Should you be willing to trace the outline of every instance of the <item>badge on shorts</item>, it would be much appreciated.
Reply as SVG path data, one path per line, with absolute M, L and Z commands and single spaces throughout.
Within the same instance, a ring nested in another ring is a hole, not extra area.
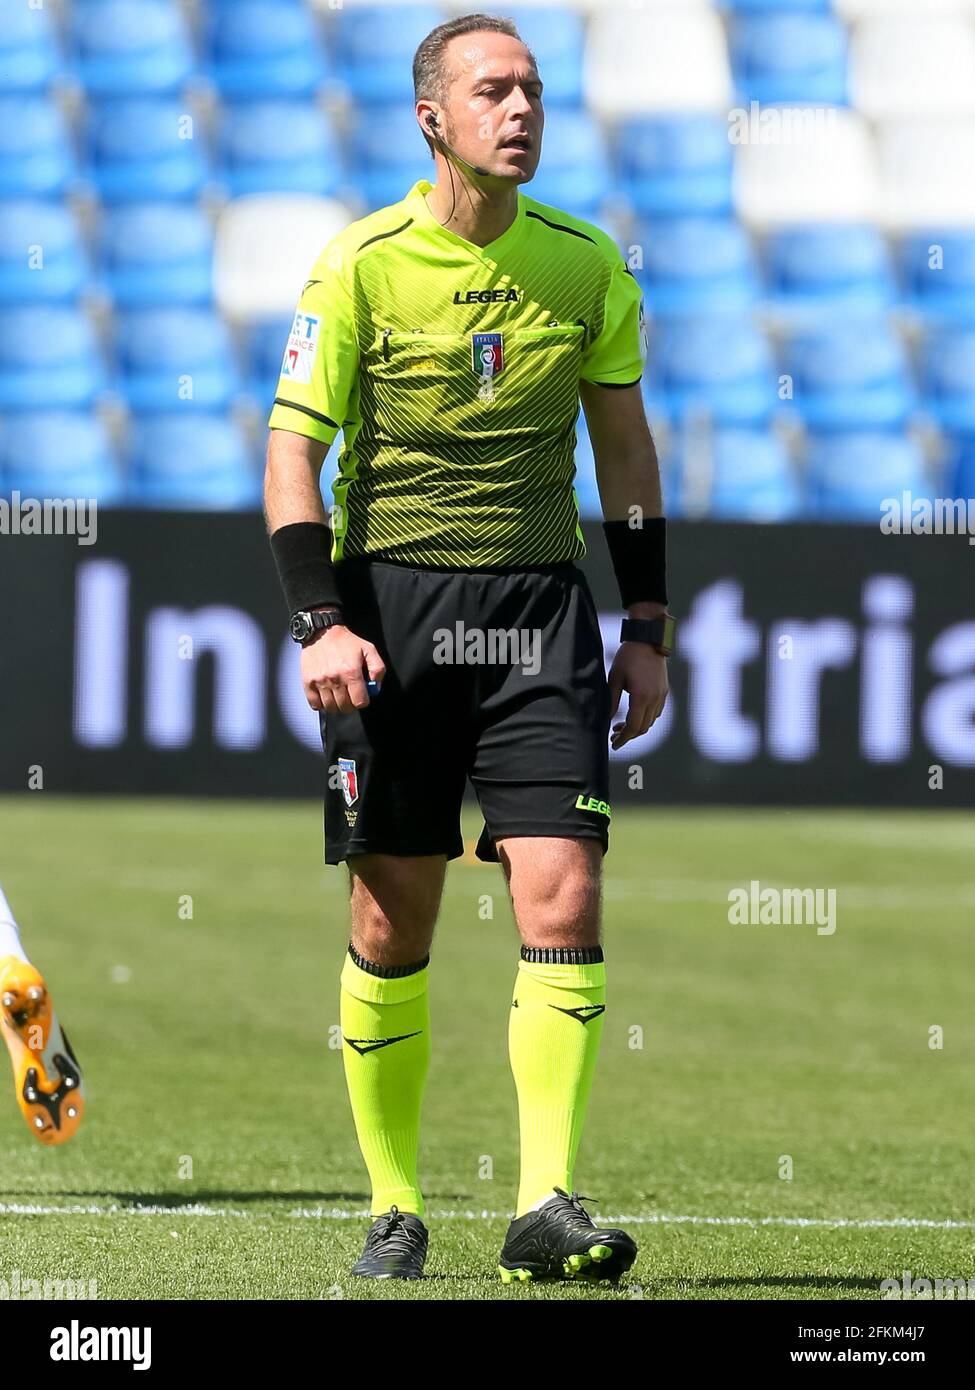
M 346 804 L 351 807 L 358 798 L 359 793 L 357 778 L 356 763 L 354 759 L 338 758 L 338 765 L 341 783 L 341 787 Z

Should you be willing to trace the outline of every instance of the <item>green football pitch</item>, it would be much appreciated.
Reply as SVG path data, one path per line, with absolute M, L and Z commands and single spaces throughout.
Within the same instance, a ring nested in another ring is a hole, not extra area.
M 518 1187 L 516 1111 L 505 1036 L 519 945 L 499 868 L 465 861 L 452 864 L 430 966 L 434 1055 L 426 1094 L 420 1166 L 432 1243 L 423 1283 L 371 1282 L 349 1277 L 365 1235 L 368 1192 L 344 1086 L 338 1031 L 338 975 L 348 940 L 345 871 L 321 864 L 320 807 L 309 803 L 62 800 L 45 793 L 0 799 L 0 877 L 85 1070 L 88 1110 L 81 1132 L 62 1151 L 32 1141 L 8 1085 L 0 1095 L 2 1278 L 96 1280 L 99 1298 L 620 1299 L 878 1299 L 884 1278 L 972 1278 L 975 1218 L 974 818 L 950 813 L 689 810 L 618 813 L 606 862 L 605 939 L 609 1001 L 592 1104 L 575 1177 L 596 1221 L 624 1223 L 641 1245 L 632 1273 L 616 1289 L 564 1284 L 501 1286 L 495 1264 Z M 835 889 L 836 926 L 730 924 L 728 891 L 756 880 L 764 887 Z M 470 812 L 464 833 L 475 837 L 481 822 Z

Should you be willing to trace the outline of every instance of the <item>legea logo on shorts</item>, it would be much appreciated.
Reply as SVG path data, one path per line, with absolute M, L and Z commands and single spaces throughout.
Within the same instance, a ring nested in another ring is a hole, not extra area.
M 462 620 L 458 620 L 452 628 L 437 628 L 433 634 L 434 645 L 433 660 L 437 664 L 504 665 L 520 665 L 525 675 L 537 675 L 540 670 L 540 629 L 505 629 L 466 627 Z

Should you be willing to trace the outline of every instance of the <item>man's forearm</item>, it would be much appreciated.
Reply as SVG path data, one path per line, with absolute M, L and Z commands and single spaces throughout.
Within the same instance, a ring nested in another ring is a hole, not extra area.
M 264 480 L 264 511 L 269 533 L 296 522 L 327 522 L 326 514 L 320 488 L 321 469 L 328 449 L 323 443 L 281 430 L 272 430 L 269 435 Z
M 604 521 L 622 521 L 637 528 L 646 520 L 663 516 L 662 494 L 656 450 L 648 429 L 646 446 L 614 460 L 600 468 L 598 461 L 596 470 Z M 628 617 L 651 619 L 666 613 L 665 603 L 645 600 L 627 605 Z

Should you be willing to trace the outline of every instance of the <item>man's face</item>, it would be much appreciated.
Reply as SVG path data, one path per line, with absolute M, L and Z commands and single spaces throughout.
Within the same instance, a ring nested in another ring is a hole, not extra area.
M 522 183 L 534 177 L 539 162 L 544 121 L 541 80 L 525 46 L 510 36 L 489 31 L 458 36 L 447 47 L 445 58 L 450 81 L 446 109 L 447 143 L 469 162 L 485 169 L 493 176 Z

